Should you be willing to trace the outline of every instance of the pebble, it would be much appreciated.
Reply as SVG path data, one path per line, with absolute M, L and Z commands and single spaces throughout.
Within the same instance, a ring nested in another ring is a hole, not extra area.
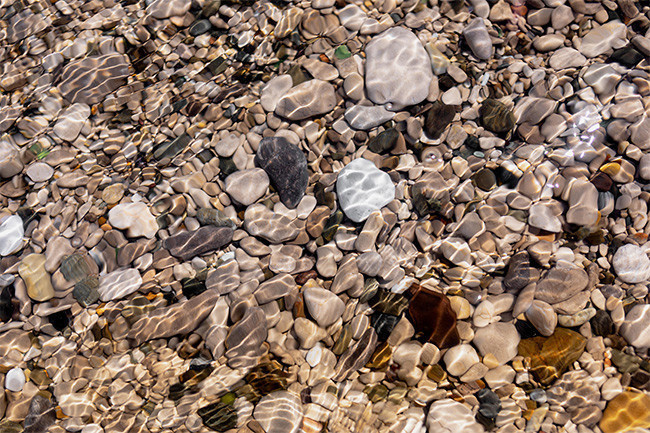
M 487 60 L 491 58 L 493 54 L 493 47 L 492 42 L 482 17 L 477 17 L 470 22 L 462 31 L 464 37 L 474 56 L 481 60 Z
M 47 164 L 40 162 L 35 162 L 28 166 L 25 172 L 28 177 L 34 182 L 44 182 L 52 178 L 54 171 L 52 167 Z
M 619 279 L 627 283 L 639 283 L 647 281 L 650 277 L 650 259 L 644 250 L 640 247 L 633 244 L 626 244 L 617 249 L 612 259 L 612 265 Z
M 126 230 L 129 237 L 145 237 L 151 239 L 155 236 L 158 230 L 158 224 L 155 218 L 146 204 L 142 202 L 126 203 L 115 205 L 108 213 L 108 221 L 114 228 Z
M 489 353 L 495 356 L 500 365 L 502 365 L 512 360 L 517 354 L 517 347 L 520 340 L 519 334 L 513 324 L 502 322 L 495 322 L 476 330 L 472 342 L 478 349 L 482 356 L 486 357 Z
M 269 137 L 261 140 L 255 159 L 255 164 L 265 170 L 270 180 L 274 187 L 278 192 L 281 200 L 288 208 L 296 208 L 304 196 L 309 180 L 306 157 L 299 147 L 290 143 L 283 137 Z
M 611 21 L 588 32 L 582 39 L 579 49 L 582 54 L 589 58 L 593 58 L 605 53 L 613 48 L 619 48 L 627 44 L 626 35 L 626 25 L 618 21 Z
M 194 231 L 184 231 L 169 237 L 164 240 L 164 247 L 169 250 L 170 254 L 183 260 L 189 260 L 204 253 L 218 249 L 228 244 L 232 240 L 233 234 L 233 229 L 229 227 L 204 226 Z
M 559 233 L 562 229 L 562 224 L 559 218 L 555 214 L 552 208 L 548 204 L 540 202 L 532 205 L 529 210 L 528 222 L 530 226 L 554 233 Z
M 471 345 L 465 344 L 460 344 L 449 349 L 443 357 L 446 367 L 447 372 L 452 375 L 457 376 L 462 376 L 470 367 L 479 362 L 479 358 L 475 350 Z
M 278 75 L 267 82 L 262 89 L 260 99 L 260 103 L 265 110 L 271 112 L 275 111 L 278 101 L 293 87 L 293 81 L 290 75 L 284 74 L 282 75 Z
M 105 302 L 122 298 L 138 290 L 142 284 L 143 280 L 138 270 L 133 268 L 127 268 L 116 270 L 100 277 L 99 282 L 98 292 L 101 300 Z
M 424 130 L 431 139 L 435 139 L 439 138 L 453 120 L 456 113 L 455 107 L 443 103 L 436 100 L 428 112 L 425 121 Z
M 544 302 L 537 299 L 532 301 L 531 305 L 525 313 L 528 320 L 539 332 L 542 336 L 549 336 L 553 334 L 558 322 L 558 318 L 552 306 L 545 302 Z
M 58 88 L 65 99 L 72 103 L 78 103 L 92 105 L 103 101 L 106 96 L 125 84 L 129 73 L 129 62 L 126 56 L 114 52 L 97 56 L 91 56 L 68 63 L 61 72 Z M 162 0 L 158 0 L 158 4 L 164 2 Z
M 546 273 L 546 275 L 538 282 L 535 294 L 535 298 L 550 304 L 553 304 L 564 301 L 579 293 L 587 287 L 589 280 L 587 273 L 582 268 L 568 268 L 554 267 Z
M 339 172 L 336 183 L 336 191 L 342 210 L 349 219 L 357 223 L 365 221 L 373 211 L 381 209 L 395 198 L 395 187 L 389 175 L 381 171 L 369 160 L 359 158 L 349 163 Z
M 650 428 L 650 411 L 647 410 L 650 405 L 650 398 L 647 394 L 630 391 L 626 391 L 621 393 L 613 399 L 609 401 L 603 413 L 602 418 L 599 423 L 599 427 L 603 433 L 620 433 L 628 431 L 633 431 L 637 429 L 645 429 Z
M 646 349 L 650 348 L 650 335 L 647 331 L 650 327 L 650 305 L 646 304 L 638 304 L 630 309 L 625 316 L 625 320 L 620 329 L 621 334 L 633 347 L 640 349 Z
M 304 290 L 303 294 L 305 305 L 311 316 L 315 319 L 319 326 L 326 327 L 332 324 L 342 316 L 345 309 L 345 303 L 331 291 L 317 287 L 310 287 Z
M 303 417 L 303 407 L 300 398 L 294 394 L 288 391 L 275 391 L 263 397 L 257 404 L 253 413 L 255 419 L 260 425 L 266 433 L 298 433 Z
M 264 196 L 270 184 L 269 178 L 266 172 L 258 167 L 250 169 L 238 171 L 229 175 L 225 181 L 225 190 L 233 200 L 242 205 L 247 206 L 254 203 L 259 199 Z
M 147 13 L 151 14 L 154 18 L 161 19 L 178 16 L 181 16 L 188 12 L 191 6 L 191 0 L 156 0 L 151 2 L 147 8 Z
M 11 178 L 22 171 L 24 165 L 21 160 L 18 148 L 13 144 L 5 140 L 0 140 L 0 178 Z
M 22 247 L 24 232 L 22 219 L 17 215 L 10 215 L 2 220 L 0 224 L 0 256 L 8 256 L 18 251 Z
M 558 49 L 552 54 L 549 60 L 549 65 L 554 69 L 558 70 L 568 68 L 574 68 L 583 66 L 587 60 L 585 56 L 581 54 L 578 50 L 568 47 Z
M 366 45 L 365 80 L 366 92 L 370 100 L 376 104 L 383 105 L 387 110 L 394 111 L 422 102 L 428 96 L 430 84 L 433 78 L 430 59 L 420 40 L 411 31 L 401 27 L 393 27 L 370 39 L 372 40 Z
M 428 433 L 446 433 L 454 431 L 460 431 L 470 433 L 482 433 L 486 430 L 475 420 L 472 412 L 468 407 L 463 404 L 450 399 L 444 399 L 433 402 L 429 409 L 426 421 L 426 425 Z
M 378 126 L 392 119 L 395 115 L 395 113 L 387 110 L 382 106 L 372 106 L 354 105 L 346 110 L 344 115 L 346 120 L 352 128 L 360 130 L 369 130 Z
M 75 103 L 70 106 L 61 114 L 59 119 L 53 127 L 53 131 L 57 136 L 63 140 L 71 142 L 75 140 L 79 135 L 84 125 L 91 113 L 90 107 L 83 103 Z
M 30 298 L 38 302 L 43 302 L 53 298 L 55 293 L 52 284 L 50 276 L 45 269 L 46 256 L 42 254 L 29 254 L 21 260 L 18 270 L 20 276 L 24 281 L 27 288 L 27 293 Z
M 290 120 L 301 120 L 316 116 L 330 112 L 336 104 L 336 100 L 334 88 L 330 83 L 321 80 L 313 79 L 297 85 L 288 90 L 277 102 L 275 109 L 275 113 Z
M 26 379 L 24 371 L 20 367 L 16 367 L 9 370 L 5 375 L 4 388 L 9 391 L 14 392 L 21 392 L 26 384 Z
M 483 126 L 490 131 L 497 133 L 506 133 L 512 130 L 515 124 L 515 117 L 511 110 L 503 103 L 494 99 L 485 99 L 479 109 L 479 113 Z

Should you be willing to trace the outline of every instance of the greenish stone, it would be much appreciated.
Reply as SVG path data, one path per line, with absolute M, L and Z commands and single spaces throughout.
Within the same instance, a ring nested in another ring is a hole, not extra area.
M 238 169 L 233 160 L 231 156 L 230 158 L 219 158 L 220 175 L 224 178 L 237 171 L 238 171 Z
M 228 66 L 226 57 L 222 56 L 213 60 L 205 66 L 214 76 L 221 74 L 226 70 Z
M 99 297 L 98 286 L 99 288 L 99 280 L 97 275 L 90 275 L 76 283 L 72 292 L 73 296 L 82 306 L 86 307 L 98 301 Z
M 364 289 L 359 299 L 359 303 L 367 303 L 377 295 L 379 291 L 379 285 L 378 281 L 373 278 L 369 278 L 365 280 Z
M 328 242 L 332 240 L 338 229 L 340 224 L 343 220 L 344 215 L 342 211 L 338 210 L 329 216 L 322 234 L 323 239 Z
M 92 274 L 96 273 L 98 269 L 92 258 L 88 254 L 77 253 L 64 257 L 61 263 L 60 271 L 66 280 L 75 283 L 80 281 Z
M 369 400 L 374 403 L 376 403 L 387 398 L 389 392 L 388 389 L 385 385 L 381 384 L 377 384 L 373 386 L 367 386 L 363 392 L 368 395 Z
M 487 98 L 483 103 L 479 109 L 479 115 L 483 126 L 490 131 L 497 133 L 504 133 L 509 132 L 515 127 L 515 118 L 513 113 L 506 105 L 495 99 Z
M 374 311 L 394 316 L 399 316 L 408 308 L 409 304 L 408 299 L 404 296 L 402 294 L 394 293 L 381 287 L 372 298 L 367 303 L 372 307 Z
M 237 410 L 231 405 L 226 405 L 220 401 L 199 409 L 198 413 L 206 426 L 218 432 L 225 432 L 236 427 L 237 425 Z
M 334 54 L 339 59 L 345 59 L 351 57 L 351 53 L 346 45 L 342 45 L 338 47 L 337 47 Z
M 432 214 L 435 214 L 441 211 L 442 207 L 442 203 L 439 199 L 433 198 L 428 198 L 424 189 L 424 185 L 417 183 L 412 186 L 411 191 L 412 201 L 416 211 L 420 217 L 426 217 Z
M 629 373 L 631 374 L 639 370 L 641 365 L 641 358 L 631 355 L 625 353 L 621 351 L 615 349 L 611 349 L 612 358 L 611 356 L 612 362 L 622 374 Z

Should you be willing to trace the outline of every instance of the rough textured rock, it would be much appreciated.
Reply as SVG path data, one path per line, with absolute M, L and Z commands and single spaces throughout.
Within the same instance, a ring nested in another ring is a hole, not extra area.
M 289 208 L 295 208 L 303 197 L 308 184 L 308 179 L 307 160 L 302 150 L 297 146 L 288 142 L 284 137 L 266 137 L 260 142 L 257 153 L 255 157 L 255 164 L 263 169 L 269 177 L 274 188 L 278 191 L 281 201 Z
M 384 105 L 387 110 L 396 111 L 407 106 L 414 105 L 424 100 L 428 94 L 430 84 L 433 78 L 430 59 L 418 38 L 409 30 L 399 27 L 393 27 L 374 37 L 366 47 L 365 81 L 368 98 L 377 104 Z

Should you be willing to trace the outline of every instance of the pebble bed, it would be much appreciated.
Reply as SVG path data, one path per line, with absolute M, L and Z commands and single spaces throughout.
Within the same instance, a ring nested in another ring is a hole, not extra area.
M 321 433 L 641 433 L 650 431 L 650 220 L 650 8 L 647 1 L 619 0 L 302 0 L 0 0 L 0 433 Z

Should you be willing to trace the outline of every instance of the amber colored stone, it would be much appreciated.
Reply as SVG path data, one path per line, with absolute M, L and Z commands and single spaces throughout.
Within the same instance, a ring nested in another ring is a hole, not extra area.
M 379 344 L 366 365 L 366 367 L 371 369 L 380 370 L 388 366 L 392 353 L 392 349 L 387 342 L 382 342 L 384 343 Z
M 431 366 L 427 372 L 427 377 L 432 380 L 436 382 L 440 382 L 445 379 L 446 379 L 447 375 L 443 368 L 439 365 L 435 364 Z
M 304 285 L 307 281 L 311 279 L 315 279 L 318 277 L 318 273 L 314 270 L 310 270 L 299 274 L 294 277 L 296 284 L 300 285 Z
M 347 350 L 352 337 L 352 335 L 348 325 L 346 325 L 342 330 L 339 337 L 336 342 L 332 348 L 332 351 L 335 355 L 340 356 Z
M 548 385 L 554 381 L 568 369 L 582 354 L 586 346 L 586 339 L 576 332 L 562 328 L 557 328 L 551 336 L 547 337 L 534 337 L 521 340 L 518 347 L 518 351 L 519 355 L 530 358 L 530 370 L 538 382 L 544 385 Z
M 449 299 L 444 295 L 424 288 L 415 283 L 408 289 L 411 296 L 408 309 L 409 319 L 413 325 L 416 333 L 416 337 L 422 338 L 434 344 L 440 349 L 452 347 L 460 343 L 460 339 L 457 328 L 456 321 L 457 316 L 451 306 Z
M 380 401 L 385 399 L 388 395 L 388 390 L 386 386 L 382 384 L 377 384 L 373 386 L 367 386 L 363 392 L 367 394 L 369 399 L 372 403 L 376 403 Z
M 650 396 L 641 393 L 626 391 L 618 395 L 608 403 L 601 420 L 599 426 L 603 433 L 620 433 L 636 429 L 645 429 L 650 428 Z

